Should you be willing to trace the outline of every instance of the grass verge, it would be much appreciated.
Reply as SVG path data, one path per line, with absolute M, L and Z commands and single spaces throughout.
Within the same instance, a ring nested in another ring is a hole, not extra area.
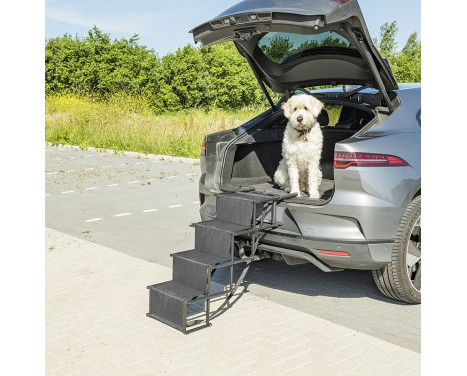
M 92 98 L 69 95 L 45 97 L 45 135 L 46 141 L 58 144 L 66 144 L 75 145 L 85 148 L 90 146 L 98 148 L 111 149 L 123 151 L 134 151 L 149 154 L 155 154 L 199 158 L 201 145 L 205 135 L 215 132 L 233 128 L 238 126 L 265 110 L 267 108 L 245 108 L 239 111 L 232 112 L 216 109 L 207 111 L 200 109 L 158 115 L 154 115 L 149 105 L 142 98 L 122 97 L 115 97 L 105 102 L 93 100 Z
M 124 96 L 115 96 L 104 102 L 95 100 L 89 97 L 72 95 L 62 95 L 60 96 L 47 96 L 45 102 L 45 141 L 57 144 L 66 144 L 79 146 L 83 148 L 92 147 L 125 151 L 133 151 L 148 154 L 168 155 L 195 158 L 199 158 L 201 144 L 205 135 L 212 133 L 237 127 L 268 108 L 246 108 L 233 112 L 217 109 L 206 110 L 196 109 L 180 112 L 155 115 L 150 106 L 143 98 Z M 331 111 L 330 118 L 336 117 L 335 111 Z

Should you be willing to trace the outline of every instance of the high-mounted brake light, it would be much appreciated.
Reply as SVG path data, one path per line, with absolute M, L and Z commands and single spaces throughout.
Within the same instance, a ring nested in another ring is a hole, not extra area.
M 385 154 L 370 153 L 350 152 L 334 152 L 334 169 L 344 169 L 352 166 L 357 167 L 386 167 L 409 166 L 407 162 L 401 158 L 396 156 Z
M 206 142 L 204 139 L 202 144 L 201 151 L 201 156 L 205 156 L 207 155 L 206 146 Z

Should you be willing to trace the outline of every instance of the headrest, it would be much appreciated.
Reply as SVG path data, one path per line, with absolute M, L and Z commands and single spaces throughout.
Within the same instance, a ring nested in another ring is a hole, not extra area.
M 319 122 L 320 126 L 324 127 L 328 125 L 329 123 L 329 117 L 328 112 L 324 109 L 322 109 L 322 110 L 318 116 L 317 121 Z

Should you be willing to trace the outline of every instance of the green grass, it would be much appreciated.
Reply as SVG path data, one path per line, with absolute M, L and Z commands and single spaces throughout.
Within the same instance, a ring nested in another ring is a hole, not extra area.
M 234 112 L 217 109 L 208 110 L 196 109 L 180 112 L 157 115 L 153 113 L 149 104 L 144 98 L 125 96 L 115 96 L 105 102 L 94 100 L 90 97 L 70 95 L 48 96 L 45 101 L 45 137 L 46 141 L 57 144 L 77 145 L 83 148 L 92 147 L 122 151 L 133 151 L 149 154 L 155 154 L 199 158 L 201 144 L 205 135 L 215 132 L 233 128 L 239 126 L 268 108 L 244 108 Z M 332 120 L 338 116 L 338 109 L 326 108 L 330 116 L 330 124 L 334 124 Z

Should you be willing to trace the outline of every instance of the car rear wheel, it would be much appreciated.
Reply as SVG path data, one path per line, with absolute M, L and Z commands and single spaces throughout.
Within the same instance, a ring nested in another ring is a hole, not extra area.
M 382 269 L 373 271 L 373 276 L 376 284 L 382 293 L 390 298 L 403 301 L 409 303 L 421 303 L 421 196 L 417 196 L 409 205 L 403 217 L 399 226 L 392 253 L 392 259 L 391 263 Z

